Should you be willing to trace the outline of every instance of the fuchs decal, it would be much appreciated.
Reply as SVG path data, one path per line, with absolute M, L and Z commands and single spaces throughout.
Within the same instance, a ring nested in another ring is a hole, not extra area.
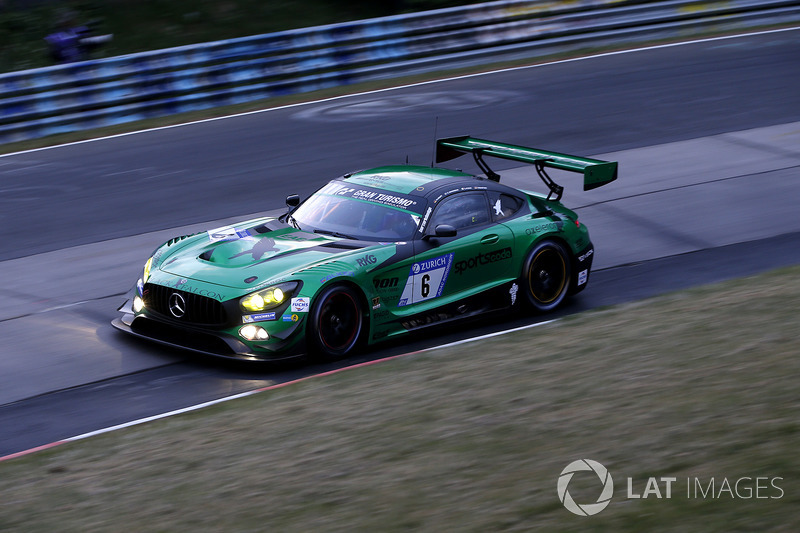
M 310 298 L 306 297 L 300 297 L 296 298 L 291 298 L 291 307 L 290 309 L 292 313 L 303 313 L 308 312 L 310 305 Z

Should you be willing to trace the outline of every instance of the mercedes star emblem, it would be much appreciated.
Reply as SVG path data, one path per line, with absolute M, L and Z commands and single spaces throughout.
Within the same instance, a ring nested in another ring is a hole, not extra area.
M 177 318 L 180 318 L 184 316 L 186 311 L 186 304 L 184 298 L 178 293 L 172 293 L 169 298 L 169 309 L 172 315 Z

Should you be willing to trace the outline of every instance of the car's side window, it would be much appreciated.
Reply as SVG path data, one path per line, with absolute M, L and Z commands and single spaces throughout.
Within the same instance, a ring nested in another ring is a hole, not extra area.
M 522 199 L 505 193 L 489 192 L 489 199 L 492 209 L 492 215 L 495 221 L 503 220 L 518 212 L 524 203 Z
M 459 230 L 487 223 L 491 220 L 485 195 L 481 191 L 456 194 L 442 200 L 435 210 L 428 226 L 432 230 L 441 224 L 448 224 Z

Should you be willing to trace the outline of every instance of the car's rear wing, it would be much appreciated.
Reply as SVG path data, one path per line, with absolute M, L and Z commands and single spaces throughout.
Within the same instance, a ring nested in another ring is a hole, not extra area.
M 482 156 L 489 156 L 532 164 L 534 165 L 540 177 L 551 191 L 548 199 L 560 200 L 564 188 L 555 183 L 545 172 L 546 167 L 581 173 L 584 177 L 584 190 L 592 190 L 617 179 L 617 163 L 564 154 L 474 138 L 467 136 L 455 137 L 436 140 L 436 162 L 438 163 L 458 157 L 465 153 L 472 153 L 477 164 L 490 180 L 499 181 L 500 176 L 490 169 L 484 161 Z

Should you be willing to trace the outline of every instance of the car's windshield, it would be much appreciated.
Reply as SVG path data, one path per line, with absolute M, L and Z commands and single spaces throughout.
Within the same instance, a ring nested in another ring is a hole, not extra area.
M 396 205 L 408 202 L 403 197 L 357 189 L 343 187 L 338 184 L 330 184 L 313 195 L 296 209 L 291 216 L 296 224 L 305 231 L 314 231 L 342 237 L 374 241 L 404 241 L 412 238 L 419 222 L 419 215 Z

